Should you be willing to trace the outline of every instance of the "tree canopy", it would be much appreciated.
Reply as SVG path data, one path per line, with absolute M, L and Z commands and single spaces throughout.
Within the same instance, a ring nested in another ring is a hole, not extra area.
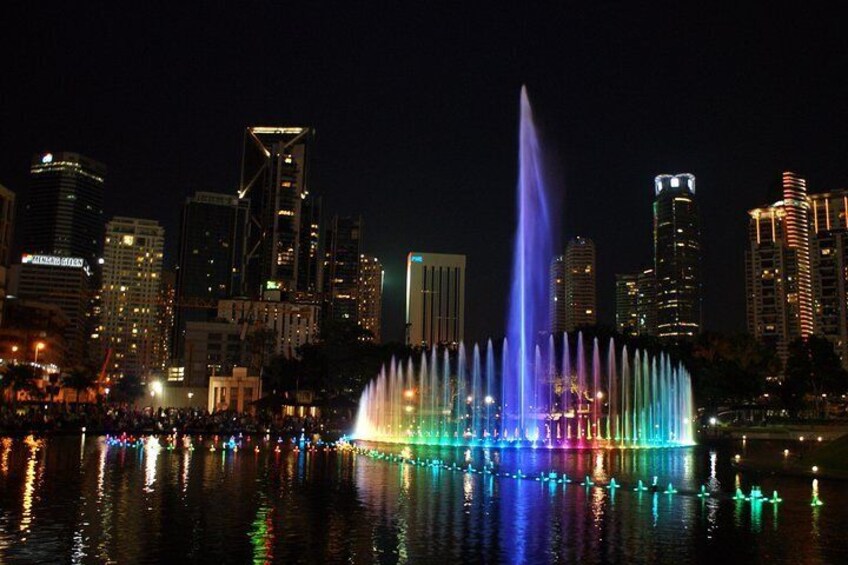
M 831 342 L 820 336 L 812 336 L 805 339 L 798 339 L 789 344 L 789 354 L 786 365 L 785 376 L 779 388 L 779 394 L 786 408 L 793 414 L 797 414 L 807 403 L 811 397 L 817 407 L 823 395 L 839 395 L 848 391 L 848 373 L 844 370 Z

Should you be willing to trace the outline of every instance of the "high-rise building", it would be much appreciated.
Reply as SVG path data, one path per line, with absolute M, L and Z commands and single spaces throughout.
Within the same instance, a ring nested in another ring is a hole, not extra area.
M 639 335 L 638 299 L 639 292 L 638 285 L 638 274 L 616 274 L 616 330 L 623 335 L 631 336 L 635 336 Z
M 812 335 L 814 331 L 813 290 L 810 257 L 810 236 L 809 231 L 810 209 L 805 180 L 790 172 L 784 172 L 780 181 L 781 199 L 770 205 L 749 211 L 748 247 L 745 258 L 748 330 L 760 341 L 775 349 L 779 357 L 785 362 L 788 356 L 788 345 L 797 338 Z
M 831 341 L 844 366 L 848 367 L 848 188 L 810 196 L 812 224 L 811 263 L 813 284 L 815 331 Z
M 0 325 L 2 325 L 3 307 L 4 302 L 7 291 L 7 270 L 9 266 L 14 222 L 15 202 L 15 193 L 0 184 Z
M 102 309 L 100 332 L 109 360 L 107 371 L 112 379 L 119 379 L 131 373 L 145 379 L 151 373 L 163 371 L 165 362 L 159 320 L 160 287 L 164 244 L 164 229 L 152 220 L 123 217 L 114 217 L 106 226 L 104 253 L 102 299 Z
M 9 293 L 25 301 L 36 301 L 59 308 L 67 321 L 62 328 L 62 336 L 64 340 L 64 355 L 62 361 L 65 366 L 78 366 L 86 363 L 89 359 L 88 339 L 94 329 L 94 322 L 89 308 L 94 284 L 92 271 L 83 257 L 36 255 L 23 254 L 22 261 L 11 268 Z
M 597 313 L 596 304 L 595 248 L 594 244 L 590 239 L 583 237 L 576 237 L 567 244 L 564 257 L 565 273 L 564 283 L 566 331 L 573 331 L 580 327 L 595 325 Z
M 8 266 L 11 259 L 11 247 L 14 228 L 15 206 L 15 193 L 4 186 L 0 183 L 0 266 Z
M 242 253 L 243 238 L 247 227 L 249 201 L 230 195 L 198 191 L 194 196 L 187 198 L 182 213 L 178 263 L 176 278 L 176 304 L 172 345 L 174 358 L 181 358 L 183 354 L 184 334 L 186 321 L 209 321 L 215 318 L 218 300 L 229 297 L 240 291 L 238 278 L 242 271 L 244 257 Z
M 101 253 L 104 227 L 102 208 L 106 167 L 97 161 L 75 153 L 63 152 L 38 155 L 33 158 L 30 170 L 30 188 L 23 215 L 27 220 L 23 227 L 21 248 L 32 254 L 76 257 L 83 258 L 89 266 L 96 266 Z
M 382 288 L 383 284 L 383 269 L 379 260 L 375 257 L 364 255 L 360 256 L 360 269 L 358 289 L 358 324 L 364 329 L 370 332 L 375 343 L 380 343 L 381 339 Z
M 312 227 L 318 224 L 319 206 L 309 199 L 309 154 L 315 130 L 307 127 L 249 127 L 245 130 L 239 198 L 250 198 L 252 221 L 243 247 L 246 260 L 242 278 L 246 293 L 257 297 L 270 280 L 284 293 L 307 292 L 320 288 L 318 243 L 312 239 L 319 237 L 320 230 Z M 303 266 L 304 261 L 315 263 Z
M 694 337 L 701 331 L 700 229 L 696 197 L 696 180 L 694 175 L 685 174 L 660 175 L 655 178 L 655 198 L 653 206 L 654 226 L 654 271 L 656 279 L 657 321 L 657 335 L 661 338 L 676 340 Z
M 653 269 L 647 269 L 637 274 L 637 301 L 638 331 L 639 335 L 657 336 L 657 290 L 656 279 Z
M 161 342 L 161 351 L 162 359 L 167 362 L 173 358 L 172 341 L 174 334 L 174 329 L 176 309 L 176 270 L 168 269 L 162 272 L 159 289 L 158 306 L 158 314 L 159 338 Z
M 554 334 L 559 334 L 567 331 L 567 320 L 566 315 L 567 307 L 565 286 L 566 272 L 565 256 L 559 255 L 552 260 L 549 272 L 550 303 L 549 308 L 550 323 L 549 324 L 550 332 Z
M 315 296 L 322 290 L 322 263 L 320 255 L 321 238 L 320 236 L 322 223 L 321 216 L 321 198 L 308 194 L 301 202 L 300 235 L 298 245 L 298 279 L 297 290 L 300 295 L 305 295 L 308 301 L 310 296 Z
M 358 295 L 363 222 L 361 217 L 343 217 L 335 216 L 327 232 L 326 241 L 326 256 L 324 266 L 324 296 L 325 306 L 324 319 L 337 322 L 348 320 L 353 323 L 358 323 Z
M 407 256 L 406 311 L 405 317 L 407 330 L 406 342 L 411 345 L 457 344 L 464 339 L 465 281 L 466 259 L 465 255 L 412 252 Z

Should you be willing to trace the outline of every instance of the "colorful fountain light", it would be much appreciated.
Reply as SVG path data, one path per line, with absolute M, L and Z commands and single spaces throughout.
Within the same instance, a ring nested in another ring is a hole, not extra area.
M 445 348 L 422 352 L 417 364 L 392 360 L 366 388 L 362 394 L 354 435 L 356 439 L 402 443 L 444 445 L 531 445 L 570 448 L 615 447 L 661 447 L 693 445 L 691 380 L 685 369 L 672 363 L 666 355 L 651 357 L 639 351 L 629 355 L 626 346 L 619 350 L 610 339 L 606 364 L 602 363 L 599 342 L 595 340 L 590 348 L 584 346 L 582 335 L 577 334 L 577 353 L 570 354 L 569 335 L 563 335 L 560 345 L 550 336 L 546 347 L 535 346 L 525 421 L 529 430 L 540 430 L 532 435 L 522 434 L 515 418 L 504 418 L 504 404 L 498 400 L 502 386 L 496 376 L 503 376 L 503 364 L 496 367 L 493 342 L 489 341 L 483 351 L 475 344 L 469 360 L 464 344 L 460 344 L 454 356 Z M 505 339 L 501 357 L 510 359 L 510 344 Z
M 497 355 L 491 339 L 483 349 L 476 344 L 469 350 L 461 343 L 454 353 L 434 347 L 422 353 L 417 365 L 409 358 L 405 363 L 394 360 L 367 386 L 361 396 L 354 437 L 358 439 L 404 443 L 458 445 L 546 445 L 552 447 L 661 447 L 693 444 L 693 408 L 690 376 L 683 367 L 674 365 L 666 355 L 651 356 L 639 351 L 629 353 L 626 347 L 618 349 L 612 339 L 604 352 L 596 339 L 585 345 L 582 336 L 546 334 L 549 321 L 548 272 L 554 250 L 555 218 L 560 217 L 555 198 L 549 193 L 540 143 L 526 89 L 522 87 L 520 104 L 519 177 L 517 185 L 518 223 L 515 240 L 512 290 L 510 295 L 508 331 Z

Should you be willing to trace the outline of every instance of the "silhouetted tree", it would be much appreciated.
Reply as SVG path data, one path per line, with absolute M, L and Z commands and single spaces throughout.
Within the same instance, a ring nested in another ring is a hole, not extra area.
M 746 334 L 728 336 L 712 333 L 705 333 L 696 340 L 692 347 L 693 369 L 696 379 L 696 391 L 706 404 L 715 407 L 721 402 L 734 403 L 743 403 L 750 402 L 764 393 L 768 377 L 778 375 L 780 371 L 780 362 L 773 350 L 758 342 L 753 336 Z
M 787 360 L 784 378 L 779 390 L 781 398 L 785 406 L 793 415 L 797 415 L 811 396 L 818 413 L 822 394 L 839 395 L 848 391 L 848 373 L 844 370 L 831 342 L 820 336 L 812 336 L 805 339 L 798 339 L 789 344 L 789 356 Z
M 96 383 L 97 376 L 89 367 L 79 366 L 72 369 L 62 377 L 62 386 L 73 389 L 76 395 L 75 404 L 79 404 L 79 399 L 80 393 L 91 389 Z
M 340 397 L 356 401 L 366 383 L 379 372 L 381 366 L 394 356 L 405 357 L 411 352 L 407 346 L 396 344 L 381 345 L 373 343 L 370 332 L 358 326 L 355 322 L 326 320 L 322 325 L 322 330 L 318 341 L 302 346 L 298 351 L 299 359 L 276 356 L 266 365 L 263 376 L 266 390 L 275 391 L 310 389 L 321 393 L 328 398 Z
M 39 390 L 36 381 L 40 376 L 40 369 L 28 364 L 15 364 L 3 366 L 0 376 L 0 386 L 4 391 L 4 393 L 10 396 L 9 400 L 13 407 L 17 405 L 17 396 L 20 391 L 25 391 L 35 395 Z
M 132 404 L 146 393 L 139 377 L 133 374 L 127 374 L 122 377 L 115 385 L 110 392 L 110 400 L 114 402 Z

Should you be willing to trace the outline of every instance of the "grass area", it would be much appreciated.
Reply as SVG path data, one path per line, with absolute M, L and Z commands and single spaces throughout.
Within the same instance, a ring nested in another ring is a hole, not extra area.
M 809 453 L 805 458 L 810 464 L 814 464 L 829 472 L 848 473 L 848 433 L 839 438 L 830 442 L 815 450 Z

